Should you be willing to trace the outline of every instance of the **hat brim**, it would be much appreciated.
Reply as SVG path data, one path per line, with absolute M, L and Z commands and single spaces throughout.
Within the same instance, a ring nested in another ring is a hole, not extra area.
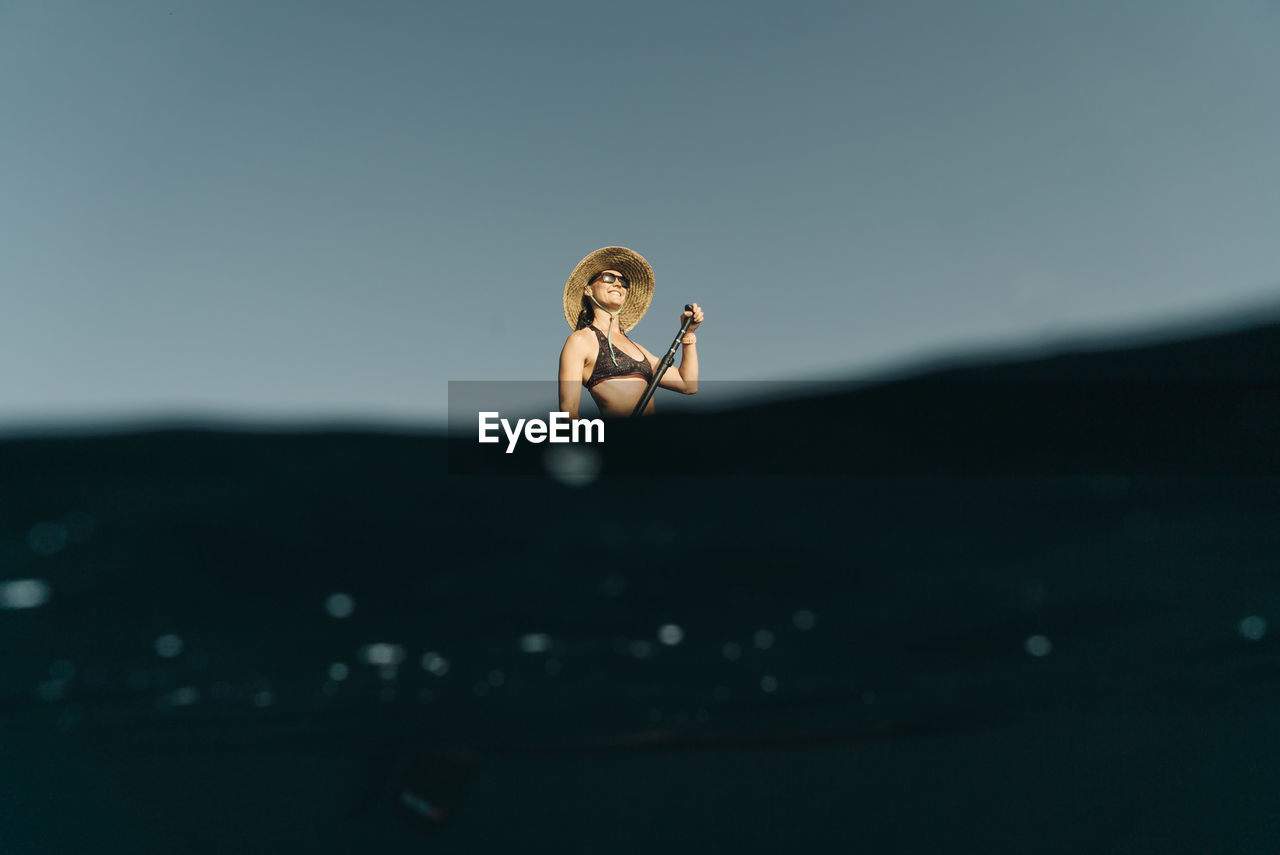
M 564 298 L 565 318 L 571 329 L 577 330 L 583 307 L 583 297 L 588 283 L 599 273 L 607 269 L 615 270 L 627 278 L 630 285 L 622 308 L 618 316 L 619 327 L 624 331 L 628 331 L 638 323 L 648 309 L 654 293 L 654 276 L 652 268 L 645 258 L 634 251 L 624 247 L 611 246 L 596 250 L 581 260 L 574 269 L 565 286 Z

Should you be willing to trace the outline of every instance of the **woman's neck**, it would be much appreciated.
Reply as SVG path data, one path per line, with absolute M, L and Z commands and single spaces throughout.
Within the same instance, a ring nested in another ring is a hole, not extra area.
M 613 318 L 609 312 L 599 307 L 595 307 L 595 313 L 592 322 L 593 325 L 607 332 L 610 324 Z M 620 325 L 614 328 L 621 333 Z

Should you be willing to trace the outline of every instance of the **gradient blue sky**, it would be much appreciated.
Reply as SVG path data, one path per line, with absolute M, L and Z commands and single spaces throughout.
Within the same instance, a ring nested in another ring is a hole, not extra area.
M 0 288 L 0 425 L 183 415 L 433 423 L 444 419 L 447 380 L 552 378 L 566 332 L 559 301 L 566 275 L 585 253 L 609 243 L 635 247 L 655 264 L 658 296 L 635 336 L 652 350 L 666 348 L 684 301 L 699 300 L 710 318 L 699 335 L 704 377 L 734 380 L 865 376 L 923 358 L 1178 322 L 1268 300 L 1280 283 L 1280 50 L 1280 6 L 1270 0 L 1046 3 L 1023 0 L 729 3 L 83 2 L 6 2 L 0 6 Z

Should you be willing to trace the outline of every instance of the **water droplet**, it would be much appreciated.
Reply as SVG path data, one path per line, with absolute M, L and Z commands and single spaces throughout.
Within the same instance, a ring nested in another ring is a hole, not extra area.
M 629 643 L 629 651 L 632 656 L 639 659 L 648 658 L 654 655 L 655 647 L 651 642 L 640 640 L 635 640 Z
M 795 612 L 792 617 L 793 623 L 798 630 L 807 631 L 813 629 L 816 623 L 816 617 L 814 613 L 807 609 L 800 609 Z
M 1035 657 L 1043 657 L 1048 655 L 1052 649 L 1052 645 L 1049 639 L 1042 635 L 1033 635 L 1027 638 L 1024 645 L 1027 653 Z
M 727 642 L 722 647 L 722 653 L 725 658 L 730 661 L 737 661 L 741 656 L 742 651 L 740 645 L 734 642 Z
M 1239 634 L 1246 639 L 1252 641 L 1258 641 L 1262 639 L 1267 631 L 1267 622 L 1261 617 L 1255 615 L 1251 615 L 1242 619 L 1238 626 Z
M 557 445 L 549 448 L 543 456 L 544 465 L 553 478 L 563 484 L 573 487 L 582 487 L 594 482 L 599 476 L 603 462 L 600 453 L 592 449 L 573 445 Z
M 349 667 L 344 663 L 338 662 L 332 664 L 328 671 L 329 678 L 334 681 L 342 681 L 347 679 L 349 675 Z
M 766 629 L 760 629 L 754 635 L 754 643 L 756 647 L 762 650 L 771 649 L 774 645 L 775 638 L 773 633 Z
M 761 679 L 761 689 L 767 693 L 771 693 L 777 690 L 778 686 L 778 682 L 776 678 L 770 675 L 767 675 Z
M 35 608 L 45 604 L 51 597 L 51 588 L 48 583 L 38 579 L 17 579 L 0 582 L 0 610 L 11 610 Z
M 680 626 L 673 624 L 667 624 L 660 627 L 658 634 L 658 638 L 664 645 L 673 646 L 680 644 L 684 636 L 684 632 Z
M 184 646 L 182 639 L 178 636 L 173 634 L 165 634 L 158 637 L 154 643 L 155 652 L 160 656 L 164 658 L 174 658 L 180 655 Z
M 404 660 L 405 654 L 404 647 L 398 644 L 382 643 L 374 643 L 362 647 L 359 651 L 359 658 L 362 663 L 373 665 L 397 665 Z
M 436 676 L 443 676 L 449 672 L 450 667 L 449 663 L 444 657 L 437 653 L 433 652 L 427 652 L 421 658 L 421 667 L 428 672 Z
M 549 635 L 542 633 L 530 633 L 523 636 L 520 641 L 520 647 L 523 652 L 532 654 L 545 652 L 551 648 L 552 641 Z
M 198 688 L 190 686 L 185 686 L 175 689 L 163 696 L 162 701 L 164 705 L 176 707 L 190 705 L 196 703 L 199 699 L 200 694 Z
M 27 531 L 27 544 L 31 551 L 39 555 L 48 556 L 58 553 L 67 545 L 69 538 L 69 533 L 66 527 L 62 523 L 52 522 L 38 522 Z
M 353 613 L 355 605 L 354 600 L 349 594 L 339 592 L 331 594 L 326 600 L 325 607 L 327 613 L 332 617 L 338 619 L 343 619 L 348 617 Z

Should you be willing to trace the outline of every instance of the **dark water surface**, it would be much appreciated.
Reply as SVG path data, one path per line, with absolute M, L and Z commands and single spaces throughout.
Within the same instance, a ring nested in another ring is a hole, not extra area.
M 624 427 L 587 470 L 548 461 L 542 448 L 503 462 L 441 437 L 321 432 L 282 435 L 192 430 L 8 441 L 0 451 L 0 852 L 683 852 L 868 851 L 1185 853 L 1275 851 L 1280 844 L 1280 476 L 1280 329 L 1273 326 L 1142 349 L 969 369 L 796 402 Z M 821 432 L 796 414 L 824 414 Z

